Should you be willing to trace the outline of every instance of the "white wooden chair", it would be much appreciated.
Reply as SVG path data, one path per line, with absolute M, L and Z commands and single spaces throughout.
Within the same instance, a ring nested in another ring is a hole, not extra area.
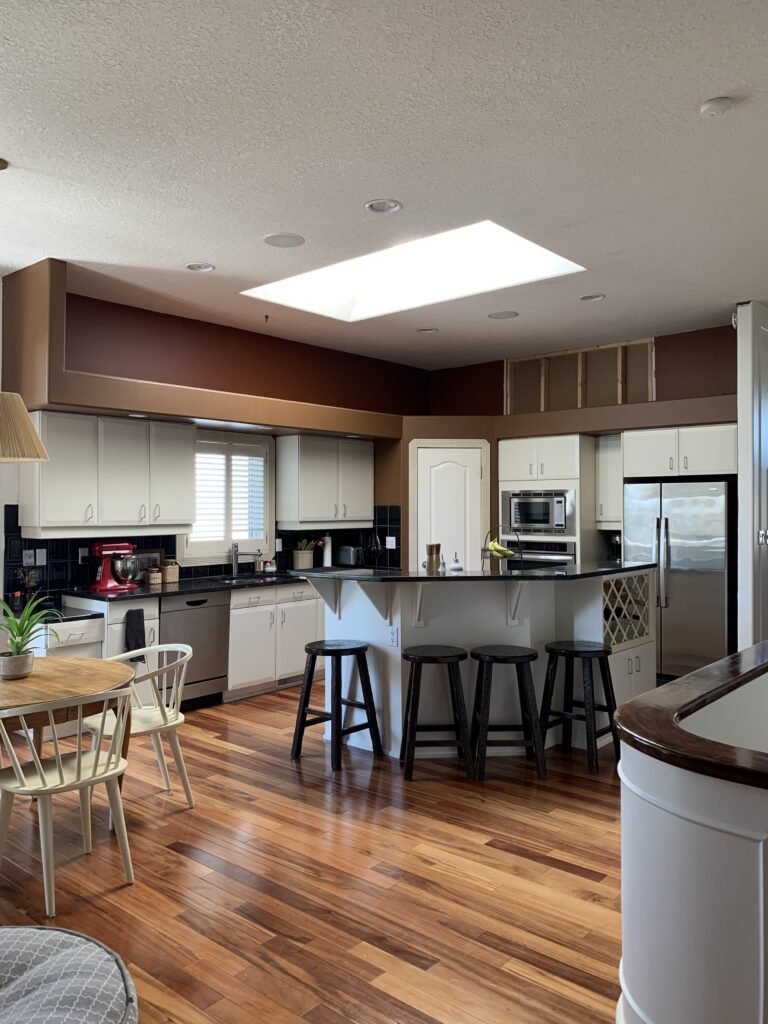
M 37 801 L 45 896 L 46 916 L 55 917 L 55 899 L 52 812 L 52 799 L 54 795 L 75 790 L 79 792 L 85 854 L 92 852 L 91 821 L 91 800 L 93 787 L 99 783 L 105 783 L 127 882 L 132 885 L 134 879 L 119 785 L 119 780 L 128 765 L 122 751 L 131 697 L 131 687 L 0 711 L 0 741 L 11 764 L 0 772 L 0 864 L 2 860 L 9 829 L 14 798 L 18 796 L 34 796 Z M 76 749 L 63 752 L 56 734 L 54 713 L 63 709 L 77 709 Z M 51 731 L 54 756 L 41 757 L 35 746 L 33 732 L 45 719 Z M 85 748 L 85 721 L 97 721 L 97 742 L 89 749 Z M 101 712 L 87 719 L 83 718 L 83 708 L 101 705 Z M 21 760 L 8 731 L 20 733 L 15 745 L 26 745 Z M 103 749 L 107 723 L 111 720 L 112 726 L 108 745 Z
M 161 644 L 116 655 L 108 660 L 127 662 L 142 656 L 146 659 L 146 670 L 141 674 L 142 665 L 135 663 L 137 673 L 131 686 L 133 692 L 130 730 L 131 738 L 150 735 L 165 789 L 170 790 L 171 786 L 162 745 L 162 734 L 167 737 L 189 808 L 194 807 L 194 801 L 184 760 L 177 734 L 178 727 L 184 723 L 184 716 L 180 711 L 188 662 L 194 653 L 188 644 Z M 84 720 L 84 728 L 93 734 L 95 743 L 100 724 L 96 718 Z M 105 735 L 109 735 L 112 721 L 107 721 Z

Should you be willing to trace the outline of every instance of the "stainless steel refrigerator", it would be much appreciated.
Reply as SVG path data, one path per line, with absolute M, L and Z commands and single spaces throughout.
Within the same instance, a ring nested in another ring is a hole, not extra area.
M 736 522 L 730 500 L 736 498 L 728 481 L 703 481 L 627 483 L 624 489 L 624 558 L 628 561 L 654 561 L 658 562 L 657 672 L 664 677 L 677 677 L 724 657 L 731 651 L 735 597 L 734 565 L 729 556 L 731 525 Z

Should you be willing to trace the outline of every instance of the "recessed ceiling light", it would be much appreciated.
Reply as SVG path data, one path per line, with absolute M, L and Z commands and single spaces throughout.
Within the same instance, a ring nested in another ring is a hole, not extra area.
M 347 322 L 354 322 L 583 271 L 582 267 L 490 221 L 481 222 L 443 232 L 246 290 L 240 293 L 262 300 Z
M 591 293 L 580 296 L 580 301 L 585 302 L 595 302 L 604 300 L 607 296 L 603 293 Z
M 192 261 L 185 264 L 185 269 L 189 270 L 189 271 L 205 273 L 214 271 L 216 266 L 211 263 L 206 261 Z
M 403 209 L 403 203 L 396 199 L 388 198 L 382 198 L 369 201 L 365 204 L 365 208 L 370 212 L 377 213 L 384 213 L 386 214 L 398 212 Z
M 305 242 L 305 238 L 299 234 L 289 233 L 275 233 L 264 236 L 265 243 L 271 246 L 281 248 L 292 248 L 302 246 Z
M 497 320 L 501 320 L 517 318 L 520 314 L 516 311 L 512 310 L 504 310 L 488 314 L 486 318 Z
M 709 99 L 703 103 L 700 108 L 700 115 L 708 117 L 718 117 L 729 111 L 734 105 L 735 101 L 732 97 L 724 96 Z
M 425 328 L 416 329 L 418 333 L 428 334 L 437 333 L 438 329 L 434 327 L 429 327 Z

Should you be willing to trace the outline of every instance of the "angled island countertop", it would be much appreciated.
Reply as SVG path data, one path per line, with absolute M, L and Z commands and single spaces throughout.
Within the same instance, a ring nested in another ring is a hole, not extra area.
M 488 570 L 463 570 L 459 572 L 429 573 L 424 570 L 410 570 L 378 568 L 327 567 L 288 571 L 293 576 L 319 580 L 323 579 L 367 583 L 485 582 L 554 581 L 584 579 L 615 576 L 626 572 L 655 570 L 657 562 L 646 562 L 642 563 L 607 561 L 596 563 L 549 565 L 543 563 L 537 568 L 508 569 L 495 572 Z

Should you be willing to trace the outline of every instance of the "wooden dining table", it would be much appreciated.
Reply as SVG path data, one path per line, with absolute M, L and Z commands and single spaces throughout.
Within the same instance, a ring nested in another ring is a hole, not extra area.
M 130 663 L 88 658 L 48 657 L 35 657 L 33 669 L 29 676 L 18 680 L 0 681 L 0 711 L 31 706 L 52 701 L 83 697 L 127 686 L 134 678 L 135 672 Z M 44 732 L 49 723 L 47 712 L 36 716 L 33 710 L 26 716 L 28 724 L 33 726 L 35 746 L 41 752 Z M 60 724 L 77 719 L 77 707 L 60 709 L 53 713 L 54 723 Z M 21 729 L 21 724 L 12 717 L 5 718 L 5 726 L 10 731 Z M 130 722 L 129 718 L 123 742 L 122 756 L 126 757 L 130 735 Z M 97 703 L 92 706 L 83 706 L 83 716 L 99 712 L 101 705 Z

